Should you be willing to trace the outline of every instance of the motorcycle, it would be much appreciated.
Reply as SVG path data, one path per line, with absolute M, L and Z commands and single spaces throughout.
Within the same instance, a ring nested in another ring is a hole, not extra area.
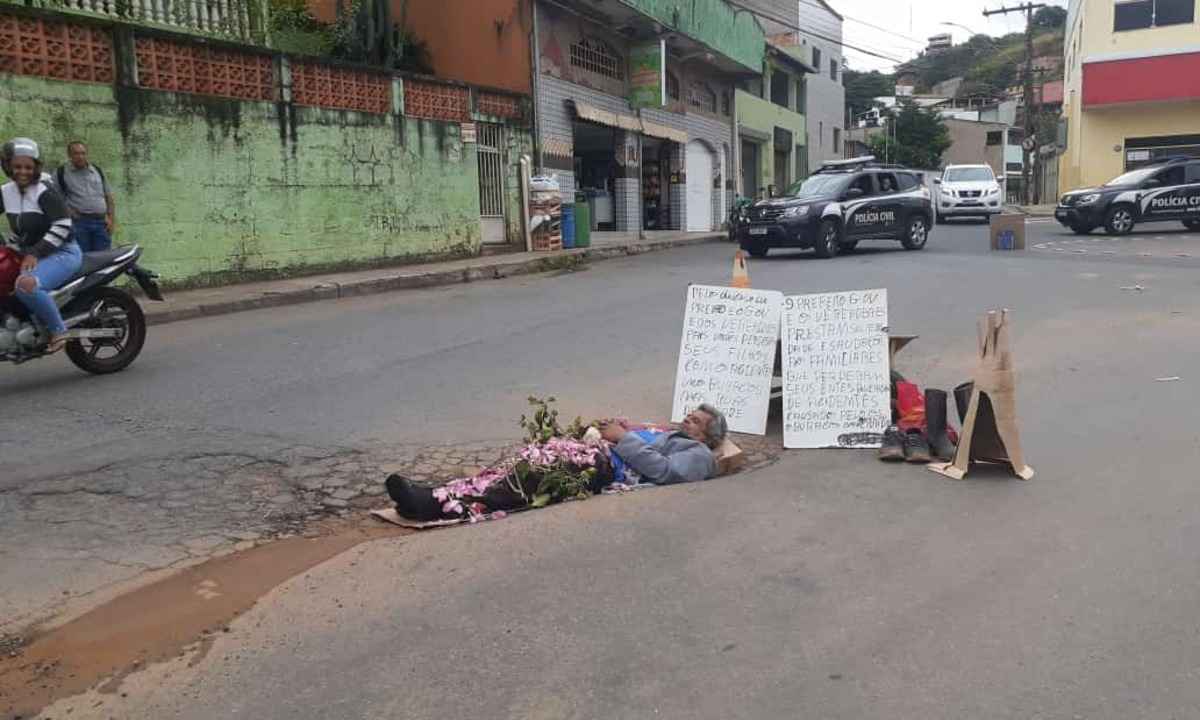
M 157 276 L 135 264 L 143 251 L 134 245 L 106 251 L 84 254 L 80 271 L 62 287 L 50 293 L 61 312 L 67 329 L 66 356 L 79 368 L 89 373 L 100 375 L 118 372 L 129 366 L 141 352 L 146 338 L 146 318 L 137 300 L 127 292 L 109 284 L 126 273 L 135 280 L 149 299 L 160 301 L 164 299 L 156 282 Z M 19 267 L 20 256 L 8 247 L 0 247 L 0 360 L 20 364 L 46 356 L 50 335 L 11 292 L 17 275 L 11 269 L 14 263 Z
M 745 197 L 737 197 L 731 208 L 727 222 L 728 230 L 728 240 L 735 243 L 739 241 L 738 235 L 740 228 L 749 223 L 749 209 L 753 204 L 753 200 Z

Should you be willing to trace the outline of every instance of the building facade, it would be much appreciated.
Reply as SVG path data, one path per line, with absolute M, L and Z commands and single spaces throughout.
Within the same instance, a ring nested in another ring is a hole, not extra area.
M 842 159 L 845 122 L 845 91 L 842 72 L 843 17 L 822 0 L 799 2 L 799 26 L 812 31 L 813 35 L 799 34 L 799 42 L 809 56 L 810 64 L 818 71 L 806 77 L 808 152 L 810 169 L 815 169 L 828 160 Z
M 738 192 L 741 196 L 758 199 L 781 194 L 793 183 L 806 177 L 808 168 L 806 119 L 804 115 L 805 95 L 804 78 L 812 70 L 786 49 L 768 45 L 762 77 L 743 81 L 735 93 L 735 105 L 737 132 L 736 156 Z
M 588 203 L 593 230 L 625 232 L 664 229 L 708 232 L 720 227 L 735 192 L 733 150 L 734 91 L 738 81 L 761 73 L 765 37 L 758 21 L 748 13 L 737 13 L 721 0 L 698 0 L 683 7 L 663 0 L 627 0 L 598 9 L 593 2 L 568 0 L 535 3 L 535 89 L 538 171 L 556 176 L 565 202 Z
M 1200 156 L 1200 0 L 1072 0 L 1069 7 L 1065 41 L 1063 116 L 1065 149 L 1059 160 L 1059 185 L 1064 189 L 1095 185 L 1156 158 L 1179 155 Z
M 803 104 L 798 111 L 804 115 L 807 139 L 803 147 L 807 165 L 797 174 L 800 179 L 828 160 L 840 159 L 844 152 L 845 116 L 845 90 L 843 82 L 843 18 L 824 0 L 744 0 L 744 4 L 757 12 L 773 45 L 784 49 L 811 69 L 803 78 L 804 85 L 799 92 Z

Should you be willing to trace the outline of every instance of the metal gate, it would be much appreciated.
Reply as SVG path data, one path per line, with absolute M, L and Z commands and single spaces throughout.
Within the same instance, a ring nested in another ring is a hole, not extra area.
M 501 124 L 479 123 L 477 127 L 477 145 L 479 172 L 482 241 L 486 244 L 503 244 L 507 242 L 505 219 L 505 187 L 504 128 Z

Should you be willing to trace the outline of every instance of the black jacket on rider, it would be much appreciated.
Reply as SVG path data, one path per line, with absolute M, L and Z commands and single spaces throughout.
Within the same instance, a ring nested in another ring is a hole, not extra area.
M 0 187 L 0 211 L 6 215 L 20 252 L 43 258 L 56 252 L 71 240 L 71 221 L 63 198 L 60 193 L 44 182 L 39 181 L 22 191 L 15 182 L 9 182 Z

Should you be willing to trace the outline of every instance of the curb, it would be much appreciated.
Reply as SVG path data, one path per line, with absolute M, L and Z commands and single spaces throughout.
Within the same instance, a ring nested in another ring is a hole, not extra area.
M 545 272 L 577 266 L 588 260 L 604 260 L 694 245 L 721 242 L 727 238 L 724 232 L 696 237 L 569 250 L 544 257 L 505 261 L 501 255 L 498 260 L 470 267 L 450 270 L 414 271 L 412 267 L 397 269 L 397 275 L 370 278 L 347 283 L 324 281 L 314 277 L 314 286 L 278 292 L 266 292 L 261 295 L 157 311 L 146 308 L 147 325 L 160 325 L 200 318 L 328 300 L 366 296 L 404 290 L 419 289 L 503 278 Z
M 1053 210 L 1032 210 L 1018 206 L 1005 206 L 1005 213 L 1020 214 L 1028 217 L 1043 218 L 1053 218 L 1054 214 Z

